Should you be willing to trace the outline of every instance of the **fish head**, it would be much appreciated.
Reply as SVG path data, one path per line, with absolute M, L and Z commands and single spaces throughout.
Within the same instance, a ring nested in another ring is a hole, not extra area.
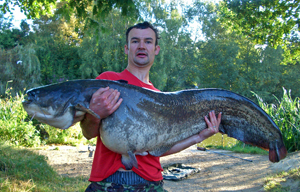
M 70 97 L 67 98 L 68 94 L 63 94 L 58 90 L 54 91 L 52 87 L 47 86 L 43 87 L 40 87 L 28 90 L 22 103 L 25 110 L 29 116 L 31 116 L 39 121 L 61 129 L 65 129 L 69 127 L 73 124 L 75 110 L 73 108 L 70 103 Z M 61 96 L 64 95 L 64 97 Z

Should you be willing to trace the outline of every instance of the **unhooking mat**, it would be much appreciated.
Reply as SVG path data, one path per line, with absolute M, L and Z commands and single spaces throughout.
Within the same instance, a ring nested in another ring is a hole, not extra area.
M 163 179 L 167 180 L 178 181 L 187 178 L 187 177 L 196 173 L 200 172 L 200 168 L 195 168 L 187 166 L 181 163 L 174 163 L 176 164 L 171 164 L 163 167 L 164 171 L 162 172 L 163 178 Z

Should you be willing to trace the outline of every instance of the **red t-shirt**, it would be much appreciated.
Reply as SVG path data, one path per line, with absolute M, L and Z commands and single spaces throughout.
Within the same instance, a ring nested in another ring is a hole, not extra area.
M 93 161 L 91 173 L 89 181 L 93 181 L 96 182 L 101 181 L 114 173 L 120 168 L 126 169 L 125 168 L 121 161 L 121 155 L 111 151 L 105 147 L 100 138 L 100 136 L 97 136 L 97 141 L 94 159 Z M 163 179 L 162 174 L 163 170 L 160 163 L 159 158 L 151 155 L 141 156 L 136 154 L 136 158 L 138 163 L 138 170 L 134 166 L 132 170 L 140 176 L 149 181 L 158 181 Z M 130 84 L 137 86 L 146 88 L 158 91 L 153 85 L 146 84 L 141 81 L 127 70 L 126 69 L 120 73 L 112 72 L 108 71 L 103 73 L 99 75 L 96 79 L 117 80 L 126 80 Z

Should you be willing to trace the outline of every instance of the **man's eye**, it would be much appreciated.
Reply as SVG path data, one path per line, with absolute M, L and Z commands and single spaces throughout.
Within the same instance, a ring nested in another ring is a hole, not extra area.
M 151 44 L 153 42 L 151 41 L 146 41 L 147 44 Z

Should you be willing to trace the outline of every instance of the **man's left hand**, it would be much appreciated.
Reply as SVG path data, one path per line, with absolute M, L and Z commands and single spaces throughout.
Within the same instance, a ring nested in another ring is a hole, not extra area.
M 218 114 L 218 117 L 216 116 L 214 111 L 210 111 L 212 112 L 209 112 L 209 119 L 206 115 L 204 118 L 206 123 L 208 127 L 208 128 L 201 131 L 198 136 L 199 136 L 199 142 L 201 142 L 206 139 L 215 134 L 219 132 L 219 126 L 221 122 L 221 113 Z

